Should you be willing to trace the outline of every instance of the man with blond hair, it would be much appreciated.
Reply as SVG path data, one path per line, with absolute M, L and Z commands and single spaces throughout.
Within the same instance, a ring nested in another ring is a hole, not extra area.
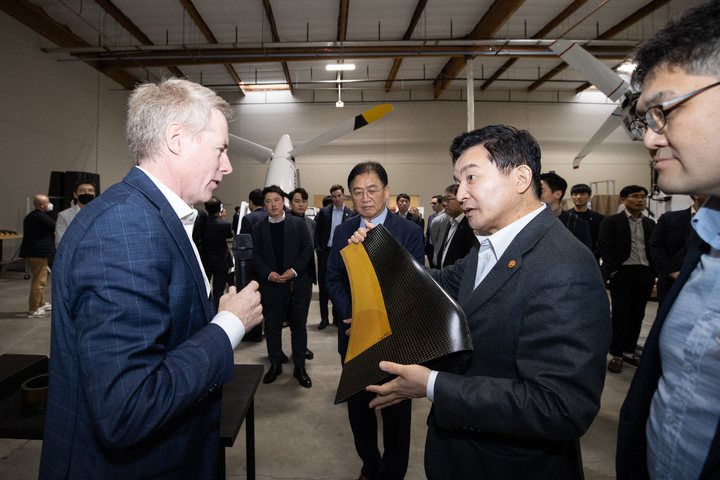
M 233 378 L 234 348 L 247 330 L 259 323 L 262 311 L 255 281 L 238 293 L 233 286 L 219 301 L 219 314 L 211 303 L 210 286 L 191 238 L 196 211 L 188 205 L 208 201 L 224 176 L 232 171 L 227 155 L 229 105 L 209 89 L 185 80 L 171 79 L 158 84 L 139 85 L 129 98 L 127 138 L 136 166 L 119 182 L 80 211 L 68 228 L 56 256 L 53 283 L 54 303 L 51 342 L 50 385 L 39 478 L 216 478 L 217 468 L 221 395 L 221 386 Z

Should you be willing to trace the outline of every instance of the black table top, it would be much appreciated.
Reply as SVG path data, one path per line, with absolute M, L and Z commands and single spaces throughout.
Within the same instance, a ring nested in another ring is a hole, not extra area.
M 234 379 L 223 386 L 220 433 L 220 447 L 232 447 L 240 428 L 247 414 L 264 371 L 263 365 L 234 365 Z

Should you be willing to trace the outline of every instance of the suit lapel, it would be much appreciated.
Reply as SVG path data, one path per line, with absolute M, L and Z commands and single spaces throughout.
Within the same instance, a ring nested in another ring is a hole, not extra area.
M 181 221 L 174 210 L 165 197 L 151 180 L 141 170 L 133 168 L 123 180 L 144 194 L 160 211 L 160 216 L 170 233 L 186 263 L 192 272 L 199 295 L 202 301 L 208 323 L 212 318 L 212 308 L 205 285 L 205 281 L 192 245 Z
M 261 236 L 263 243 L 262 247 L 264 252 L 264 257 L 270 260 L 268 263 L 271 270 L 277 272 L 277 264 L 274 254 L 269 224 L 269 219 L 267 218 L 261 222 L 260 231 L 261 229 Z M 283 272 L 278 272 L 280 274 Z
M 508 247 L 496 264 L 477 288 L 473 289 L 478 266 L 477 261 L 477 247 L 473 248 L 467 258 L 470 260 L 467 265 L 461 282 L 458 299 L 467 317 L 469 317 L 492 297 L 516 274 L 523 268 L 523 258 L 557 221 L 550 209 L 546 209 L 538 215 L 522 230 L 518 234 Z

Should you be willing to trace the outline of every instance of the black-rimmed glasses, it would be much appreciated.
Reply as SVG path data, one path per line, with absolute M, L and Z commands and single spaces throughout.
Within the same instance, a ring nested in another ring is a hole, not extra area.
M 657 133 L 666 125 L 667 121 L 666 116 L 668 112 L 681 103 L 707 90 L 720 84 L 720 81 L 710 85 L 689 93 L 680 97 L 670 100 L 661 104 L 650 107 L 645 113 L 644 118 L 638 117 L 630 124 L 630 128 L 636 139 L 643 141 L 648 127 Z

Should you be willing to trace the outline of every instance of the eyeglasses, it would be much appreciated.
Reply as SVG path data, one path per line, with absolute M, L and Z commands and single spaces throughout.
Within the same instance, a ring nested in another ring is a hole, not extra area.
M 448 197 L 446 196 L 443 203 L 449 203 L 449 202 L 457 200 L 457 198 L 455 197 Z
M 668 101 L 661 104 L 650 107 L 645 113 L 644 118 L 638 117 L 630 124 L 630 129 L 636 138 L 642 142 L 649 126 L 653 131 L 658 132 L 666 125 L 667 121 L 666 117 L 668 112 L 681 103 L 707 90 L 720 84 L 720 81 L 713 84 L 702 88 L 677 98 Z
M 372 189 L 364 191 L 358 190 L 354 190 L 351 195 L 355 198 L 361 199 L 362 198 L 367 194 L 368 198 L 373 199 L 377 198 L 381 190 L 379 189 Z
M 643 200 L 647 199 L 647 195 L 645 194 L 632 194 L 627 197 L 634 200 Z

